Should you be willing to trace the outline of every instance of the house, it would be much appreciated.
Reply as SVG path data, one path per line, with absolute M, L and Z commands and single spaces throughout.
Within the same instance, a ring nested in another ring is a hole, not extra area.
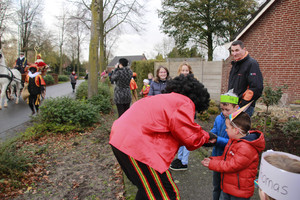
M 242 40 L 251 57 L 255 58 L 258 62 L 264 78 L 264 84 L 269 83 L 273 87 L 287 85 L 289 89 L 285 89 L 283 97 L 284 101 L 283 103 L 289 103 L 300 99 L 300 11 L 299 13 L 300 4 L 300 0 L 266 0 L 266 1 L 248 22 L 237 34 L 234 40 Z M 227 91 L 229 74 L 231 67 L 231 57 L 226 59 L 226 60 L 222 70 L 222 93 Z
M 120 58 L 126 58 L 129 62 L 129 66 L 130 66 L 132 62 L 136 61 L 147 60 L 147 59 L 143 53 L 142 55 L 138 55 L 126 56 L 115 56 L 112 61 L 108 64 L 107 69 L 108 72 L 112 72 L 110 71 L 115 68 L 115 66 L 118 62 Z

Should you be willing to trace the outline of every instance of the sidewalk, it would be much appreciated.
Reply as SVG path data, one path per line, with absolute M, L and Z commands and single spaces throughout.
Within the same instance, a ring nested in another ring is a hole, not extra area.
M 188 170 L 184 171 L 174 171 L 170 170 L 172 174 L 174 180 L 177 185 L 180 192 L 181 198 L 183 200 L 208 200 L 212 199 L 212 172 L 208 168 L 204 167 L 201 163 L 202 158 L 206 157 L 211 154 L 212 148 L 202 147 L 198 149 L 190 152 Z

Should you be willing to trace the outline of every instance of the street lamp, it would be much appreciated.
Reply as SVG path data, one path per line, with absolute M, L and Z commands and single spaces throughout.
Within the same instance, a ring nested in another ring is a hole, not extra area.
M 24 23 L 25 24 L 32 22 L 29 20 L 26 21 L 22 22 L 19 24 L 18 25 L 18 56 L 20 56 L 20 45 L 21 43 L 20 44 L 21 35 L 20 26 L 22 27 Z M 21 27 L 21 29 L 22 31 L 23 29 Z

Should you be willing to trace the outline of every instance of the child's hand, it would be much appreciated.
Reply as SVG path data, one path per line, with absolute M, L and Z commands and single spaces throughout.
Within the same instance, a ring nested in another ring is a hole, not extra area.
M 211 159 L 209 158 L 204 158 L 201 162 L 203 166 L 208 167 Z

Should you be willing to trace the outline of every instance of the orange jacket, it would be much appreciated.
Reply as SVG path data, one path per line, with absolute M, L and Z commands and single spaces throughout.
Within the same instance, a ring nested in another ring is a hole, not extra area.
M 227 144 L 225 148 L 222 156 L 212 157 L 210 158 L 212 159 L 209 164 L 209 169 L 214 171 L 221 172 L 221 187 L 222 191 L 233 196 L 245 198 L 249 198 L 253 195 L 254 191 L 254 182 L 257 172 L 259 161 L 259 153 L 263 151 L 265 147 L 265 141 L 263 133 L 259 131 L 248 131 L 251 133 L 249 135 L 239 139 L 230 139 Z
M 145 164 L 153 168 L 162 174 L 168 169 L 180 146 L 185 146 L 189 150 L 194 150 L 200 147 L 209 140 L 209 134 L 201 128 L 201 126 L 194 122 L 195 110 L 195 104 L 187 97 L 177 93 L 171 93 L 169 94 L 162 94 L 141 99 L 133 104 L 121 117 L 114 122 L 111 131 L 109 143 L 124 153 Z
M 133 90 L 137 89 L 138 87 L 134 79 L 132 78 L 131 77 L 130 85 L 130 89 Z

